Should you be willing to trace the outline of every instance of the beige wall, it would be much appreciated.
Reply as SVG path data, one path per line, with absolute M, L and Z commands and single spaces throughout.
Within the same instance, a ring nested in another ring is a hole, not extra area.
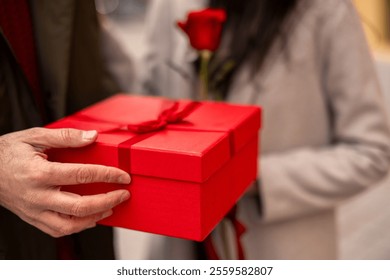
M 375 49 L 380 49 L 388 47 L 389 43 L 389 34 L 388 17 L 389 19 L 388 10 L 388 4 L 389 0 L 352 0 L 355 4 L 363 23 L 364 28 L 369 42 L 371 46 Z

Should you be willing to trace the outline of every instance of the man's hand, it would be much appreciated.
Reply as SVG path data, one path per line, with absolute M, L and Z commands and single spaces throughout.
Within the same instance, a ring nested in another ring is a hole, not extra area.
M 82 196 L 59 190 L 60 186 L 98 182 L 130 184 L 130 175 L 118 168 L 88 164 L 70 164 L 49 162 L 45 153 L 46 148 L 83 147 L 92 143 L 97 139 L 97 131 L 83 131 L 72 129 L 56 129 L 34 128 L 26 130 L 7 134 L 0 137 L 0 204 L 14 213 L 27 222 L 54 237 L 58 237 L 71 234 L 95 226 L 96 222 L 112 214 L 112 208 L 129 198 L 131 194 L 126 190 L 118 190 L 103 194 L 87 196 Z

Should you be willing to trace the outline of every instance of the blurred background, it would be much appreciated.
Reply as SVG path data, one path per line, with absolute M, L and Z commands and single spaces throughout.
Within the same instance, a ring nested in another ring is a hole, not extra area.
M 379 50 L 384 51 L 387 49 L 389 52 L 390 32 L 390 0 L 354 0 L 355 6 L 357 7 L 365 29 L 368 41 L 374 50 Z
M 340 242 L 339 246 L 340 250 L 339 255 L 340 259 L 390 259 L 390 176 L 376 187 L 367 192 L 350 200 L 338 209 L 338 215 Z M 138 90 L 134 82 L 138 71 L 142 66 L 140 60 L 144 51 L 143 39 L 145 15 L 148 4 L 151 0 L 95 0 L 98 13 L 101 15 L 103 26 L 113 38 L 117 40 L 125 53 L 131 58 L 133 67 L 132 71 L 135 78 L 130 78 L 129 71 L 121 71 L 117 74 L 121 76 L 122 86 L 128 91 L 134 92 Z M 387 100 L 387 104 L 390 112 L 390 0 L 353 0 L 359 13 L 377 68 L 383 92 Z M 148 240 L 151 235 L 125 229 L 116 228 L 115 232 L 116 236 L 116 247 L 119 259 L 143 259 L 145 250 L 149 245 Z M 106 51 L 115 52 L 109 44 Z

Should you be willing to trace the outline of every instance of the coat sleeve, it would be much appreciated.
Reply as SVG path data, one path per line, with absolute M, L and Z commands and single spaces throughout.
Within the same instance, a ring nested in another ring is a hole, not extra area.
M 310 214 L 337 206 L 340 202 L 372 186 L 387 174 L 390 161 L 390 139 L 388 119 L 384 106 L 385 102 L 380 90 L 373 62 L 356 12 L 350 1 L 338 1 L 337 9 L 333 9 L 331 14 L 323 16 L 322 23 L 318 28 L 318 39 L 322 61 L 322 73 L 323 93 L 328 102 L 332 136 L 331 142 L 328 146 L 316 147 L 302 147 L 278 153 L 272 153 L 262 156 L 260 162 L 261 183 L 259 188 L 259 192 L 263 207 L 264 222 L 288 219 Z

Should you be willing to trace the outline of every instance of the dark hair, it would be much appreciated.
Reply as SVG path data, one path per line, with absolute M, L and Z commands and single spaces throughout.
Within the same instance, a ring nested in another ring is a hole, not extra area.
M 291 13 L 296 7 L 299 0 L 209 0 L 210 7 L 219 8 L 225 8 L 227 15 L 227 20 L 223 30 L 227 30 L 231 36 L 228 42 L 228 54 L 224 61 L 215 62 L 210 65 L 211 81 L 221 70 L 222 64 L 228 60 L 234 61 L 234 65 L 228 73 L 214 80 L 214 87 L 219 91 L 225 94 L 229 87 L 234 73 L 244 62 L 248 61 L 253 74 L 259 71 L 264 64 L 265 60 L 277 38 L 282 40 L 282 48 L 287 44 L 287 34 L 292 26 L 285 26 L 286 21 Z

